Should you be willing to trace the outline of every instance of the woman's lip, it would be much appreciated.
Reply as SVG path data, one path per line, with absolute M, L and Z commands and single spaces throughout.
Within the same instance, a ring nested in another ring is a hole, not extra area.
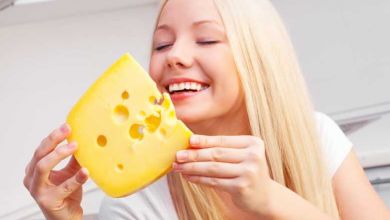
M 208 86 L 208 88 L 195 92 L 184 92 L 169 94 L 171 99 L 173 102 L 178 101 L 180 101 L 191 97 L 194 96 L 201 94 L 210 88 Z

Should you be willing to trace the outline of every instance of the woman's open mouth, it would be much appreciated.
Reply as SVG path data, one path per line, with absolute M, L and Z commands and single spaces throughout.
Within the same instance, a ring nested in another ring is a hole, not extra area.
M 166 89 L 169 93 L 172 100 L 173 101 L 183 100 L 183 99 L 197 95 L 203 92 L 209 88 L 210 86 L 206 84 L 202 84 L 195 82 L 182 82 L 180 83 L 175 83 L 169 84 L 166 88 Z

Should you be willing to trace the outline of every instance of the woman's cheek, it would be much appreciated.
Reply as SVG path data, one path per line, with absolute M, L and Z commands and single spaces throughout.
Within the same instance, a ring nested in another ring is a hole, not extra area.
M 156 55 L 152 55 L 151 59 L 150 60 L 149 69 L 149 73 L 151 77 L 154 81 L 158 82 L 161 77 L 162 74 L 161 74 L 163 66 L 162 67 L 163 63 L 161 62 L 161 58 Z

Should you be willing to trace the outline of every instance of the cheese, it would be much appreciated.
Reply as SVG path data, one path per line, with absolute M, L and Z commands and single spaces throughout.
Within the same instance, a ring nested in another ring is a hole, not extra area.
M 76 141 L 79 149 L 73 154 L 81 166 L 88 169 L 92 180 L 108 195 L 112 197 L 121 197 L 131 194 L 153 182 L 170 171 L 177 151 L 188 148 L 189 144 L 189 138 L 192 133 L 181 121 L 176 118 L 174 107 L 168 94 L 161 94 L 157 88 L 155 83 L 138 63 L 129 54 L 125 54 L 114 64 L 90 87 L 73 108 L 68 115 L 67 122 L 72 128 L 71 135 L 67 138 L 67 142 Z

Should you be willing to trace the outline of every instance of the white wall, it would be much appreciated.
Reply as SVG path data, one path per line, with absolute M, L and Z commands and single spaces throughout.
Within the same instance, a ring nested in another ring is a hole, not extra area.
M 389 22 L 390 18 L 390 2 L 386 0 L 367 1 L 363 0 L 332 0 L 328 1 L 314 0 L 295 1 L 273 0 L 288 26 L 302 64 L 303 71 L 308 81 L 315 102 L 318 109 L 330 113 L 390 101 L 390 90 L 388 86 L 390 82 L 390 46 L 389 40 L 390 36 Z
M 31 23 L 0 26 L 0 171 L 2 178 L 0 185 L 0 219 L 35 219 L 39 214 L 30 196 L 23 186 L 24 167 L 42 138 L 63 122 L 69 110 L 89 85 L 114 61 L 122 54 L 128 51 L 147 69 L 149 46 L 156 5 L 150 5 L 85 15 L 81 15 Z M 390 101 L 390 91 L 388 87 L 390 80 L 390 46 L 388 42 L 390 31 L 387 27 L 390 19 L 390 2 L 386 0 L 369 1 L 361 0 L 342 0 L 322 1 L 316 0 L 289 1 L 275 0 L 275 4 L 282 14 L 289 29 L 295 45 L 317 109 L 327 113 L 332 113 Z M 390 117 L 388 116 L 351 136 L 358 152 L 370 152 L 372 148 L 379 150 L 389 150 L 390 146 L 389 134 L 390 126 Z M 89 182 L 86 188 L 91 191 L 84 202 L 87 214 L 96 212 L 102 195 L 99 191 L 95 190 L 93 183 Z M 389 189 L 381 187 L 382 196 L 387 198 L 389 204 Z M 381 170 L 377 176 L 389 175 L 389 171 Z

